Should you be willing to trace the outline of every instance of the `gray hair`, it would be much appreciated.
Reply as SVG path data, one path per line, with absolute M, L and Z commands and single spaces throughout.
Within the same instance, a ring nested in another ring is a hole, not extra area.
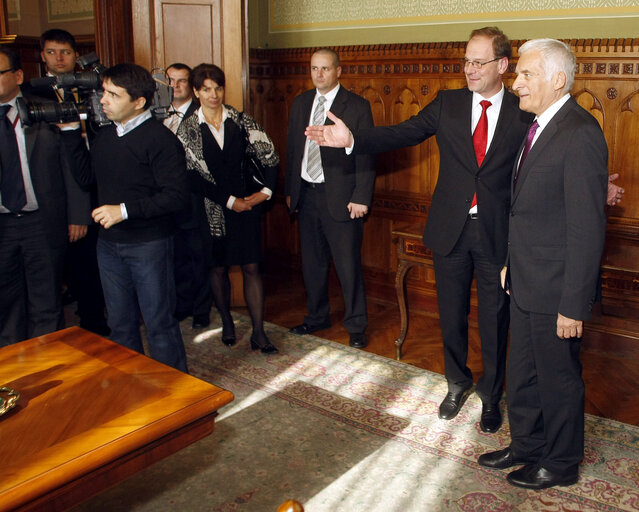
M 568 45 L 556 39 L 545 38 L 529 40 L 519 48 L 518 52 L 520 56 L 529 51 L 538 51 L 542 57 L 542 66 L 545 72 L 546 81 L 548 81 L 559 72 L 564 72 L 566 79 L 565 91 L 568 92 L 572 89 L 576 68 L 576 58 Z

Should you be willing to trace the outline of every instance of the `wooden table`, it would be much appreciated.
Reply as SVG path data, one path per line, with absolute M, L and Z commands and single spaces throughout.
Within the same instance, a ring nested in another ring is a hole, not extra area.
M 180 372 L 78 327 L 67 329 L 0 349 L 0 383 L 21 392 L 17 407 L 0 419 L 0 510 L 64 510 L 111 486 L 157 461 L 212 433 L 217 409 L 233 400 L 232 393 Z
M 406 275 L 411 268 L 417 265 L 433 268 L 432 252 L 423 244 L 422 240 L 424 229 L 424 224 L 402 223 L 396 226 L 392 231 L 392 235 L 398 246 L 398 267 L 395 284 L 397 297 L 400 310 L 400 336 L 395 340 L 396 352 L 396 359 L 400 361 L 402 347 L 408 331 L 408 312 L 406 294 Z

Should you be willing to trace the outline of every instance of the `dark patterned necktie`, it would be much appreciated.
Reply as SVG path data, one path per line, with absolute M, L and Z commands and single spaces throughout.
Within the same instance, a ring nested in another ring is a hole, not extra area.
M 16 213 L 20 211 L 26 203 L 26 196 L 20 161 L 18 146 L 13 123 L 9 120 L 8 115 L 11 105 L 2 105 L 0 108 L 0 141 L 2 141 L 2 149 L 0 152 L 0 167 L 1 171 L 0 190 L 2 205 L 12 212 Z
M 537 121 L 535 121 L 530 127 L 528 132 L 524 150 L 521 156 L 515 177 L 514 182 L 514 186 L 516 186 L 519 173 L 524 162 L 530 150 L 537 130 L 539 126 Z

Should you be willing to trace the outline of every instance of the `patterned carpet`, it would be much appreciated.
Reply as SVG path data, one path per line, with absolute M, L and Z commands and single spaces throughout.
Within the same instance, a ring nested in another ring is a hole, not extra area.
M 182 324 L 191 374 L 234 392 L 236 400 L 221 410 L 214 434 L 164 460 L 74 510 L 78 511 L 193 511 L 226 512 L 239 511 L 274 512 L 284 500 L 294 498 L 304 504 L 306 512 L 335 511 L 363 512 L 458 511 L 470 512 L 543 511 L 548 512 L 639 511 L 639 428 L 590 416 L 586 419 L 586 456 L 577 485 L 538 492 L 514 488 L 505 482 L 506 471 L 488 471 L 475 463 L 479 454 L 508 445 L 508 424 L 494 435 L 481 433 L 478 423 L 482 402 L 473 394 L 457 417 L 449 422 L 437 419 L 438 404 L 447 390 L 442 376 L 320 338 L 289 336 L 284 328 L 267 324 L 267 332 L 281 353 L 270 357 L 249 350 L 249 324 L 246 318 L 235 314 L 238 345 L 230 349 L 221 344 L 219 328 L 195 333 L 187 320 Z

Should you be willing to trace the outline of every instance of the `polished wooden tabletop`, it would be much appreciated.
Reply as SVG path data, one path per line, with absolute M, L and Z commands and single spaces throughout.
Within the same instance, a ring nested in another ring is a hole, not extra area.
M 149 464 L 211 433 L 216 410 L 234 399 L 232 393 L 173 369 L 78 327 L 74 327 L 0 349 L 0 385 L 15 389 L 21 395 L 16 407 L 0 419 L 0 512 L 21 507 L 25 510 L 39 509 L 56 495 L 66 507 L 118 481 Z

